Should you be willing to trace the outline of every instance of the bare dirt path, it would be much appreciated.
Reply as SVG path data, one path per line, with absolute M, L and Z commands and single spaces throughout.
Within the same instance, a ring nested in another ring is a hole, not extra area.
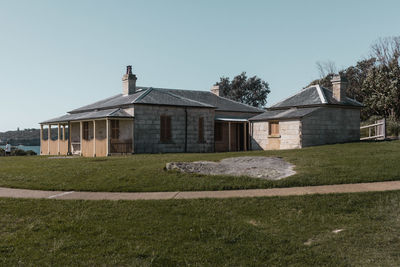
M 400 181 L 389 181 L 385 182 L 364 183 L 314 186 L 284 188 L 262 189 L 238 190 L 214 191 L 195 191 L 173 192 L 145 192 L 141 193 L 129 192 L 87 192 L 65 191 L 49 191 L 20 189 L 6 188 L 0 187 L 0 197 L 7 198 L 31 198 L 36 199 L 91 200 L 154 200 L 177 199 L 223 198 L 263 197 L 278 196 L 286 196 L 316 194 L 347 193 L 363 192 L 382 191 L 400 190 Z

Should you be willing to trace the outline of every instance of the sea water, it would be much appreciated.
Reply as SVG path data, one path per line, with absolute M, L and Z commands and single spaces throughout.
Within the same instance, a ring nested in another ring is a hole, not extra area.
M 12 146 L 22 150 L 26 151 L 31 150 L 35 152 L 39 155 L 40 153 L 40 146 L 29 146 L 20 145 L 16 146 Z M 1 145 L 0 148 L 5 148 L 5 145 Z

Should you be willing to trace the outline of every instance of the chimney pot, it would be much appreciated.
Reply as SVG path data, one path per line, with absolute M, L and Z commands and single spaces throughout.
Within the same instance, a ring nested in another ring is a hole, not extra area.
M 132 66 L 130 65 L 127 66 L 126 74 L 129 74 L 127 75 L 132 74 Z
M 136 92 L 136 82 L 137 78 L 135 74 L 132 74 L 132 66 L 130 65 L 129 64 L 126 68 L 126 73 L 122 78 L 123 93 L 124 95 L 128 95 L 132 94 Z
M 346 78 L 340 75 L 335 75 L 331 80 L 332 85 L 333 97 L 333 98 L 339 102 L 343 102 L 344 101 L 346 97 L 347 83 L 348 83 Z

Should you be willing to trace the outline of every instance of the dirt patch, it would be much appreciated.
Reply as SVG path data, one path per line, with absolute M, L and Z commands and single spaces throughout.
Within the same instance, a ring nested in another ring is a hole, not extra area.
M 224 159 L 219 162 L 202 161 L 192 162 L 172 162 L 166 164 L 166 170 L 177 170 L 182 172 L 203 174 L 210 175 L 222 175 L 243 176 L 247 176 L 264 179 L 272 180 L 276 180 L 290 176 L 296 173 L 293 169 L 294 165 L 285 161 L 281 158 L 271 157 L 236 157 L 232 158 L 228 158 Z

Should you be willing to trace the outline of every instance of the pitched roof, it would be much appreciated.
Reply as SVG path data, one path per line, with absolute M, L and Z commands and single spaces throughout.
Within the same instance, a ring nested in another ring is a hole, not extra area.
M 321 87 L 318 85 L 314 85 L 309 87 L 302 90 L 294 95 L 279 102 L 271 106 L 269 109 L 277 109 L 293 107 L 309 106 L 318 105 L 339 105 L 359 107 L 363 107 L 363 105 L 359 102 L 350 98 L 346 97 L 344 101 L 340 102 L 333 98 L 333 94 L 331 90 Z
M 268 110 L 265 112 L 261 114 L 255 116 L 249 119 L 251 121 L 261 121 L 279 119 L 284 119 L 301 118 L 321 108 L 322 107 L 320 107 L 296 108 L 295 107 L 288 109 L 272 110 Z
M 264 111 L 264 110 L 231 100 L 226 98 L 220 97 L 208 91 L 181 90 L 177 89 L 170 89 L 146 87 L 137 87 L 138 91 L 136 93 L 129 95 L 124 95 L 120 94 L 70 111 L 70 113 L 76 113 L 98 109 L 113 108 L 135 104 L 169 105 L 174 106 L 198 107 L 213 108 L 219 111 L 227 111 L 250 112 L 259 113 Z
M 95 111 L 84 112 L 78 113 L 68 114 L 42 122 L 41 123 L 41 124 L 52 123 L 56 123 L 80 120 L 92 119 L 103 118 L 133 118 L 133 116 L 129 114 L 125 111 L 121 109 L 117 108 L 115 109 L 110 109 Z

